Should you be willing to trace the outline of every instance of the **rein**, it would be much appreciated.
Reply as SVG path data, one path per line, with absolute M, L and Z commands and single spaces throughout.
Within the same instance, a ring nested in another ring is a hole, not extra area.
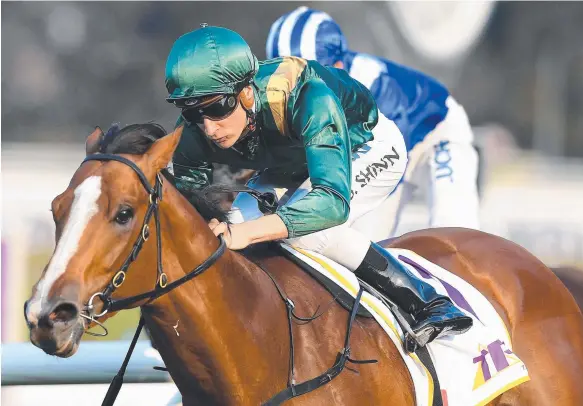
M 140 306 L 146 305 L 196 277 L 212 266 L 225 253 L 226 245 L 223 236 L 219 236 L 220 246 L 202 263 L 189 273 L 177 280 L 170 283 L 162 268 L 162 249 L 158 208 L 162 197 L 162 178 L 158 173 L 153 188 L 139 167 L 129 159 L 113 154 L 94 154 L 86 157 L 82 163 L 89 161 L 115 161 L 125 164 L 134 170 L 149 195 L 149 205 L 143 220 L 141 232 L 133 246 L 132 250 L 118 271 L 103 291 L 93 294 L 85 306 L 87 314 L 80 313 L 86 319 L 97 324 L 105 331 L 101 334 L 89 333 L 95 335 L 104 336 L 108 334 L 107 329 L 97 319 L 107 313 L 122 310 L 137 302 L 148 300 Z M 375 363 L 377 360 L 355 360 L 350 358 L 350 339 L 353 322 L 356 316 L 363 290 L 359 290 L 349 316 L 344 346 L 337 355 L 334 365 L 322 374 L 309 380 L 296 385 L 294 375 L 294 345 L 292 323 L 293 318 L 303 321 L 310 321 L 320 316 L 305 319 L 295 315 L 293 302 L 284 292 L 270 273 L 257 263 L 260 269 L 271 279 L 287 309 L 290 345 L 289 370 L 287 387 L 266 401 L 262 406 L 275 406 L 293 398 L 310 392 L 328 383 L 342 372 L 347 362 L 358 364 Z M 112 299 L 111 295 L 125 281 L 128 268 L 142 249 L 143 243 L 149 239 L 149 223 L 153 215 L 155 220 L 157 247 L 157 281 L 154 289 L 144 293 L 121 299 Z M 107 393 L 101 406 L 113 406 L 123 382 L 123 376 L 145 322 L 142 315 L 121 368 L 111 382 Z M 264 209 L 268 211 L 278 204 L 269 196 L 265 196 L 251 189 L 245 188 L 244 192 L 254 192 L 253 196 L 266 202 Z M 98 296 L 104 304 L 100 312 L 96 313 L 93 301 Z

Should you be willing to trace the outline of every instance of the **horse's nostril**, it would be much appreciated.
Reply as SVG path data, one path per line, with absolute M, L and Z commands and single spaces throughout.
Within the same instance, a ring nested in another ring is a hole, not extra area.
M 71 321 L 77 319 L 79 312 L 78 307 L 74 303 L 68 302 L 64 302 L 55 307 L 51 313 L 50 318 L 53 322 L 57 322 L 66 323 Z

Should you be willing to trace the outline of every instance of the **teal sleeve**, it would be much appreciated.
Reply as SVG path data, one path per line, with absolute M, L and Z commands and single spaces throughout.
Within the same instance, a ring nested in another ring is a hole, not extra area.
M 307 163 L 312 189 L 306 196 L 290 205 L 281 207 L 277 213 L 288 228 L 289 239 L 319 231 L 342 224 L 348 219 L 351 183 L 351 148 L 345 116 L 338 99 L 321 79 L 313 79 L 303 86 L 293 106 L 290 126 L 294 134 L 301 136 L 305 149 Z
M 176 149 L 173 156 L 172 165 L 176 188 L 190 201 L 191 192 L 201 189 L 211 184 L 213 180 L 213 168 L 212 164 L 204 160 L 197 141 L 199 138 L 192 127 L 186 125 L 183 131 L 179 144 Z M 176 126 L 182 125 L 182 121 L 179 119 Z

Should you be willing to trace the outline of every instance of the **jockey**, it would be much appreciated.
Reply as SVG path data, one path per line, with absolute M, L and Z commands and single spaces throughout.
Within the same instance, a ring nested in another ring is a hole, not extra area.
M 346 40 L 336 22 L 326 13 L 303 7 L 299 8 L 279 18 L 271 27 L 266 44 L 267 58 L 294 56 L 317 61 L 324 66 L 332 66 L 343 69 L 369 89 L 376 101 L 379 109 L 385 116 L 396 123 L 405 138 L 409 160 L 402 184 L 388 202 L 391 213 L 374 219 L 376 228 L 395 231 L 403 207 L 411 197 L 415 187 L 425 188 L 430 217 L 429 227 L 456 226 L 479 229 L 479 200 L 477 186 L 478 156 L 473 144 L 473 133 L 467 116 L 462 106 L 457 103 L 442 84 L 427 75 L 388 60 L 348 50 Z M 381 225 L 387 219 L 391 219 L 389 224 Z
M 261 170 L 256 180 L 269 182 L 279 188 L 290 188 L 296 191 L 272 214 L 264 215 L 228 226 L 213 219 L 209 224 L 215 234 L 223 234 L 229 248 L 239 250 L 255 243 L 283 239 L 293 246 L 316 251 L 349 268 L 360 278 L 385 294 L 413 318 L 412 328 L 418 339 L 409 336 L 407 347 L 410 352 L 441 335 L 463 333 L 471 327 L 472 319 L 456 308 L 448 298 L 440 295 L 429 285 L 415 277 L 384 249 L 350 227 L 356 218 L 376 208 L 397 185 L 406 167 L 406 149 L 402 135 L 395 124 L 380 114 L 371 93 L 342 70 L 326 68 L 314 61 L 291 57 L 258 62 L 243 38 L 232 30 L 203 24 L 200 28 L 182 36 L 174 44 L 166 62 L 166 86 L 169 93 L 168 101 L 181 110 L 176 126 L 185 125 L 171 164 L 178 189 L 187 197 L 190 191 L 209 185 L 212 180 L 212 163 L 222 163 L 235 167 Z M 365 172 L 364 182 L 354 181 Z

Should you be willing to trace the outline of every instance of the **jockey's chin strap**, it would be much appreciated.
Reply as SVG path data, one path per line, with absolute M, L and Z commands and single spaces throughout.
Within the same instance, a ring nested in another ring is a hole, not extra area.
M 246 107 L 241 100 L 239 102 L 246 114 L 247 123 L 241 134 L 238 141 L 230 148 L 238 153 L 252 160 L 255 159 L 259 144 L 259 136 L 257 131 L 257 112 L 254 107 Z M 252 80 L 247 85 L 252 85 Z M 254 96 L 254 98 L 258 96 Z
M 247 117 L 247 124 L 245 129 L 241 137 L 243 138 L 250 132 L 254 132 L 257 128 L 257 113 L 254 101 L 257 96 L 255 90 L 253 92 L 253 104 L 249 108 L 244 105 L 244 103 L 240 102 L 241 106 L 245 112 Z M 247 83 L 242 86 L 242 88 L 247 87 L 245 86 L 250 86 L 255 89 L 255 87 L 253 79 L 250 79 Z
M 247 118 L 247 124 L 241 136 L 241 139 L 245 138 L 248 134 L 255 131 L 257 127 L 257 123 L 256 119 L 257 115 L 252 109 L 247 109 L 246 107 L 242 106 L 242 107 L 246 114 Z

